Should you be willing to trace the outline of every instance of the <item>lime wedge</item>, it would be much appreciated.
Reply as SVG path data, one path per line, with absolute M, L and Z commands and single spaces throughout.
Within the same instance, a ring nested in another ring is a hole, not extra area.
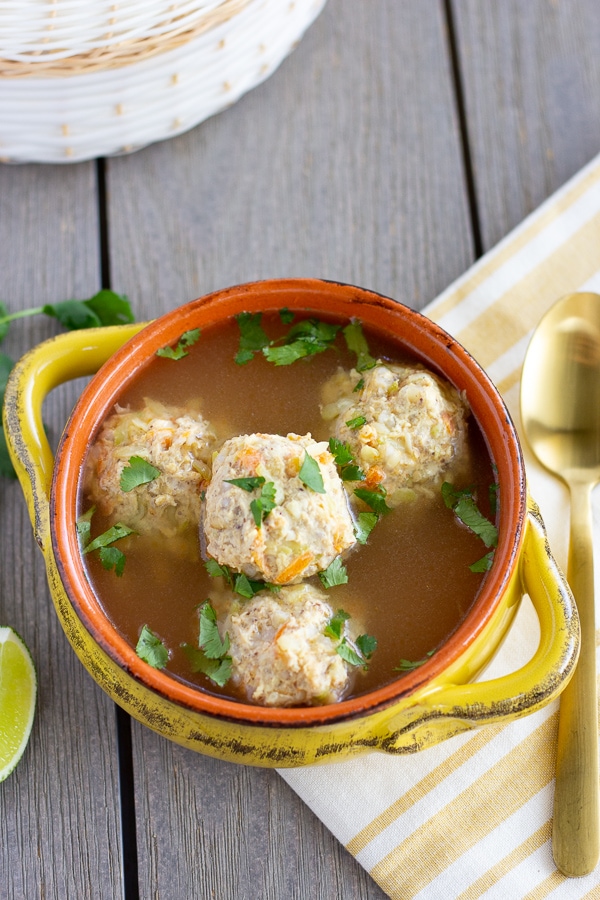
M 28 649 L 18 634 L 11 627 L 0 627 L 0 781 L 4 780 L 13 770 L 22 756 L 28 741 L 34 717 L 37 688 L 37 680 L 34 665 Z

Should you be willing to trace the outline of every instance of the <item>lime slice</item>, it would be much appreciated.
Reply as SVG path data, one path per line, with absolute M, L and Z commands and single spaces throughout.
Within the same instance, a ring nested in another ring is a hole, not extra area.
M 37 688 L 37 680 L 34 665 L 28 649 L 18 634 L 11 627 L 0 627 L 0 781 L 4 780 L 13 770 L 19 761 L 26 747 L 31 730 L 34 716 Z

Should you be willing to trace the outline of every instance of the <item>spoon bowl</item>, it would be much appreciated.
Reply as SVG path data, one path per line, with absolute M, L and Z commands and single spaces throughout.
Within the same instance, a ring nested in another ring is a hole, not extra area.
M 521 385 L 521 415 L 525 437 L 532 451 L 542 465 L 568 486 L 571 502 L 570 538 L 567 575 L 579 612 L 581 624 L 581 650 L 575 674 L 561 696 L 559 722 L 553 828 L 553 854 L 557 866 L 566 876 L 588 875 L 597 864 L 600 853 L 598 766 L 598 732 L 591 492 L 600 479 L 600 294 L 578 293 L 562 297 L 543 317 L 533 335 L 524 360 Z

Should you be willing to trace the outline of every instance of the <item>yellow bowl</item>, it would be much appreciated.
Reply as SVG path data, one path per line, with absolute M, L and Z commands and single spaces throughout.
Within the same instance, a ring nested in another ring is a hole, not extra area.
M 103 689 L 140 722 L 182 745 L 225 760 L 264 766 L 293 766 L 341 758 L 373 749 L 399 754 L 413 752 L 470 728 L 507 721 L 538 710 L 557 696 L 572 675 L 579 648 L 579 624 L 571 593 L 551 554 L 539 512 L 527 494 L 523 462 L 516 433 L 499 394 L 480 367 L 458 343 L 429 319 L 389 299 L 357 287 L 306 279 L 288 279 L 244 285 L 220 291 L 186 305 L 149 324 L 87 330 L 62 335 L 33 349 L 15 366 L 6 391 L 4 419 L 9 449 L 26 498 L 37 542 L 44 554 L 51 594 L 59 619 L 79 659 Z M 238 313 L 284 308 L 329 312 L 355 318 L 392 335 L 466 392 L 473 413 L 482 429 L 495 462 L 502 491 L 498 543 L 493 566 L 475 603 L 451 636 L 425 664 L 383 688 L 330 706 L 292 709 L 266 709 L 215 696 L 183 684 L 144 663 L 109 622 L 86 579 L 75 534 L 78 473 L 90 439 L 132 375 L 163 346 L 176 342 L 182 333 Z M 539 618 L 541 635 L 537 651 L 524 668 L 500 678 L 472 683 L 490 661 L 508 631 L 523 594 L 529 594 Z M 55 463 L 43 429 L 41 410 L 45 395 L 60 382 L 96 372 L 66 426 Z

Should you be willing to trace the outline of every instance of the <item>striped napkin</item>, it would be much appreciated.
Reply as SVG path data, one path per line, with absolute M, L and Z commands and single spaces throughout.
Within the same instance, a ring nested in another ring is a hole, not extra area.
M 476 898 L 600 898 L 600 866 L 591 876 L 568 880 L 554 866 L 550 843 L 558 701 L 541 711 L 504 726 L 492 726 L 462 735 L 411 756 L 390 757 L 378 752 L 345 762 L 281 771 L 282 776 L 393 899 L 472 900 Z M 424 311 L 454 336 L 480 361 L 503 395 L 519 429 L 520 367 L 533 329 L 547 309 L 561 296 L 572 291 L 600 291 L 600 155 L 439 297 Z M 547 526 L 550 543 L 559 564 L 566 570 L 568 535 L 568 496 L 565 488 L 540 468 L 524 447 L 530 490 L 539 505 Z M 509 638 L 483 677 L 492 678 L 514 670 L 527 661 L 536 647 L 539 629 L 531 603 L 524 599 Z M 596 546 L 600 545 L 600 490 L 595 496 Z M 600 559 L 596 565 L 596 596 L 600 599 Z

